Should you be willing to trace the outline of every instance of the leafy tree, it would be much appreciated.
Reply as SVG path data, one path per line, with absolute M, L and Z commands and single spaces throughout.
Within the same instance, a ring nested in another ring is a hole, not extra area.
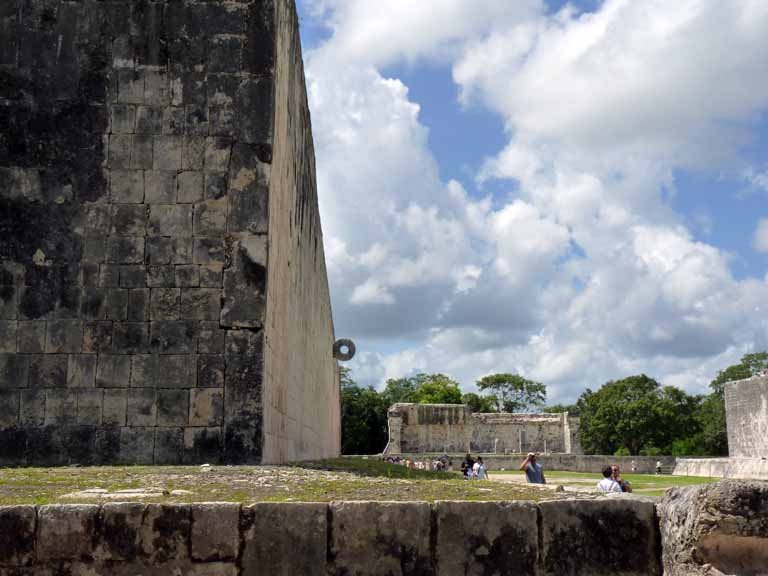
M 723 396 L 714 392 L 702 400 L 698 414 L 698 418 L 700 425 L 700 432 L 697 438 L 697 450 L 690 454 L 712 455 L 717 456 L 728 455 L 728 447 L 725 406 Z
M 487 413 L 496 411 L 496 402 L 497 400 L 495 396 L 482 396 L 472 392 L 462 394 L 462 404 L 469 405 L 473 413 Z
M 543 407 L 546 399 L 546 388 L 543 384 L 526 379 L 516 374 L 502 373 L 485 376 L 476 382 L 478 390 L 491 392 L 496 398 L 497 412 L 515 412 L 526 411 Z
M 416 383 L 416 387 L 414 395 L 414 401 L 419 403 L 432 404 L 461 404 L 462 400 L 462 394 L 458 383 L 445 375 L 437 373 L 438 374 L 420 374 L 414 377 Z
M 587 389 L 579 399 L 578 404 L 581 417 L 581 439 L 586 453 L 614 454 L 623 447 L 633 455 L 663 451 L 677 438 L 697 432 L 696 410 L 698 400 L 673 387 L 662 388 L 658 382 L 642 374 L 604 384 L 596 393 Z
M 396 379 L 387 379 L 384 390 L 380 393 L 387 407 L 397 403 L 406 403 L 415 402 L 416 382 L 411 378 L 400 378 Z
M 550 406 L 546 406 L 541 410 L 545 413 L 559 413 L 568 412 L 572 416 L 578 416 L 579 413 L 577 404 L 555 404 Z
M 379 393 L 372 387 L 364 388 L 357 385 L 352 378 L 349 369 L 341 368 L 341 378 L 342 446 L 342 454 L 374 454 L 382 452 L 388 439 L 387 411 L 388 407 Z
M 768 352 L 758 352 L 744 355 L 739 363 L 731 366 L 719 372 L 717 377 L 710 383 L 710 387 L 714 392 L 722 397 L 724 393 L 724 387 L 725 383 L 749 378 L 763 371 L 768 370 Z

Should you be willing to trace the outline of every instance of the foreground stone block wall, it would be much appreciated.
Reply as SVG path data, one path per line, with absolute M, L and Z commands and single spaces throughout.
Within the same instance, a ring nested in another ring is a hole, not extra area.
M 310 128 L 305 99 L 295 9 L 290 0 L 197 1 L 68 0 L 3 0 L 0 4 L 0 465 L 39 464 L 246 462 L 326 455 L 338 452 L 337 368 L 332 356 L 333 335 L 315 190 Z M 265 440 L 266 428 L 300 444 L 301 449 L 281 451 Z M 299 372 L 285 360 L 287 351 L 304 362 Z M 301 215 L 290 205 L 298 181 Z M 284 276 L 280 270 L 290 262 L 301 271 Z M 300 329 L 309 335 L 303 340 L 292 335 Z M 283 355 L 275 362 L 268 357 L 276 350 Z M 287 416 L 275 421 L 273 411 Z
M 579 418 L 563 414 L 490 413 L 472 413 L 470 406 L 443 404 L 415 404 L 399 403 L 392 406 L 388 411 L 389 437 L 387 452 L 391 454 L 433 452 L 473 452 L 496 453 L 537 451 L 581 454 Z
M 182 505 L 128 504 L 0 507 L 0 575 L 86 574 L 90 576 L 117 576 L 186 574 L 195 576 L 318 575 L 483 575 L 520 576 L 577 574 L 635 576 L 660 574 L 657 534 L 653 504 L 633 501 L 608 500 L 541 503 L 467 502 L 350 502 L 326 504 L 255 504 L 247 507 L 228 503 Z
M 725 385 L 725 392 L 726 416 L 729 456 L 739 458 L 768 458 L 768 376 L 763 375 L 740 381 L 730 382 Z

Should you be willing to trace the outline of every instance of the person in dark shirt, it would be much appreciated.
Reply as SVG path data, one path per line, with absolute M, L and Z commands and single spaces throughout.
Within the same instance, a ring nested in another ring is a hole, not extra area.
M 462 475 L 468 477 L 471 475 L 472 471 L 475 461 L 468 452 L 465 458 L 462 462 L 461 467 Z

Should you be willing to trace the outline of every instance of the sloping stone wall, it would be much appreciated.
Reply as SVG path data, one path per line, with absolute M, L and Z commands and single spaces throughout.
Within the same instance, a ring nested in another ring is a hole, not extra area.
M 272 180 L 276 199 L 298 179 L 302 194 L 315 194 L 309 119 L 296 102 L 304 103 L 295 10 L 290 0 L 197 1 L 69 0 L 5 0 L 0 3 L 0 464 L 259 462 L 264 455 L 265 413 L 278 405 L 290 417 L 277 423 L 279 429 L 322 432 L 322 446 L 307 441 L 305 451 L 285 451 L 284 457 L 333 454 L 332 431 L 338 428 L 338 411 L 333 405 L 337 382 L 331 346 L 333 335 L 319 226 L 297 233 L 302 242 L 285 245 L 281 238 L 299 215 L 283 202 L 269 208 Z M 307 360 L 303 370 L 289 377 L 283 359 L 271 367 L 265 383 L 263 358 L 282 345 Z M 301 341 L 275 329 L 265 344 L 265 316 L 290 324 L 305 314 L 313 336 Z M 279 267 L 299 264 L 307 291 L 284 291 Z M 317 222 L 316 203 L 308 202 L 300 218 Z M 275 276 L 274 310 L 270 313 L 268 267 Z M 276 382 L 291 382 L 290 394 L 272 394 Z M 296 92 L 291 100 L 283 88 L 275 101 L 276 83 Z M 293 401 L 303 406 L 298 412 L 286 407 Z M 313 258 L 315 270 L 300 264 Z M 319 415 L 303 408 L 313 403 Z M 271 180 L 272 165 L 281 171 Z
M 745 380 L 726 383 L 725 388 L 726 419 L 727 425 L 729 456 L 739 458 L 768 458 L 768 376 L 758 376 Z
M 348 502 L 325 504 L 205 504 L 183 505 L 127 504 L 0 507 L 0 575 L 87 574 L 91 576 L 118 576 L 183 574 L 192 576 L 319 575 L 411 575 L 415 576 L 481 574 L 520 576 L 578 574 L 633 576 L 660 574 L 659 547 L 653 504 L 629 500 L 608 499 L 584 501 L 524 502 L 440 502 L 433 504 L 414 502 Z
M 496 453 L 537 451 L 544 452 L 581 453 L 579 419 L 566 414 L 493 413 L 489 414 L 477 413 L 473 414 L 468 406 L 444 404 L 413 404 L 401 403 L 392 405 L 388 411 L 389 439 L 386 452 L 392 454 L 430 452 L 470 452 Z

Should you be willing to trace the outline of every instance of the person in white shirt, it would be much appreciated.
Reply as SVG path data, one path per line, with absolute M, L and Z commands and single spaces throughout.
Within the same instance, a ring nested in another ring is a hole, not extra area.
M 604 478 L 597 483 L 597 487 L 598 491 L 605 493 L 612 492 L 617 492 L 621 493 L 622 489 L 619 483 L 615 481 L 612 477 L 613 471 L 611 466 L 607 466 L 602 472 Z
M 477 479 L 484 480 L 488 479 L 487 474 L 487 469 L 483 462 L 482 457 L 479 457 L 473 466 L 472 474 L 472 478 Z

